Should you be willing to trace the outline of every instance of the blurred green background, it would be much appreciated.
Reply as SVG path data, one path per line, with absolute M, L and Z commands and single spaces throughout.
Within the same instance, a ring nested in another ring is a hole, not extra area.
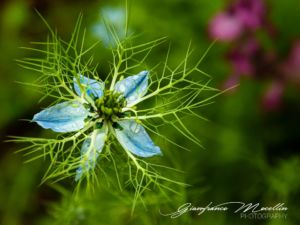
M 300 129 L 300 89 L 290 81 L 284 88 L 280 106 L 270 109 L 261 103 L 268 86 L 273 80 L 272 73 L 262 79 L 251 76 L 244 76 L 238 81 L 239 87 L 216 98 L 215 103 L 202 109 L 201 113 L 210 121 L 189 121 L 192 129 L 203 142 L 205 149 L 194 146 L 170 129 L 166 131 L 166 136 L 171 135 L 190 148 L 191 152 L 182 151 L 173 147 L 165 150 L 165 157 L 161 160 L 163 164 L 172 161 L 173 166 L 184 171 L 183 180 L 192 186 L 180 189 L 180 196 L 172 196 L 172 201 L 167 203 L 154 193 L 145 199 L 146 207 L 139 205 L 136 209 L 134 215 L 130 216 L 132 196 L 109 192 L 104 188 L 99 189 L 92 200 L 83 198 L 76 201 L 71 196 L 73 184 L 62 183 L 55 185 L 46 184 L 40 185 L 47 161 L 40 160 L 25 165 L 23 155 L 14 153 L 20 146 L 10 143 L 3 142 L 10 135 L 33 136 L 37 137 L 43 135 L 42 128 L 19 119 L 31 119 L 34 114 L 47 105 L 47 101 L 38 105 L 40 94 L 31 88 L 20 85 L 16 81 L 31 82 L 37 78 L 38 74 L 20 68 L 14 60 L 31 55 L 19 46 L 28 46 L 30 41 L 44 41 L 48 33 L 47 29 L 33 9 L 37 9 L 58 32 L 62 38 L 69 39 L 77 17 L 81 11 L 84 16 L 83 26 L 87 28 L 88 42 L 92 42 L 100 38 L 94 28 L 101 22 L 101 10 L 106 7 L 117 8 L 126 6 L 123 1 L 43 0 L 2 0 L 0 4 L 0 115 L 1 150 L 0 155 L 0 221 L 3 225 L 76 224 L 200 224 L 208 225 L 219 224 L 268 224 L 272 225 L 291 224 L 300 224 L 299 204 L 300 198 Z M 209 23 L 218 12 L 225 9 L 231 1 L 211 0 L 149 0 L 139 1 L 133 0 L 129 2 L 130 19 L 130 29 L 146 41 L 163 36 L 168 36 L 173 48 L 171 59 L 175 60 L 183 56 L 191 39 L 192 46 L 201 56 L 212 41 L 208 34 Z M 278 61 L 287 58 L 293 42 L 300 37 L 300 2 L 296 0 L 277 1 L 265 2 L 268 9 L 266 16 L 276 31 L 272 38 L 266 37 L 262 28 L 257 32 L 265 51 L 276 52 Z M 206 213 L 200 216 L 190 213 L 176 219 L 172 219 L 160 215 L 159 210 L 167 212 L 174 211 L 185 202 L 190 202 L 197 206 L 204 206 L 210 202 L 217 204 L 229 201 L 257 202 L 268 206 L 283 202 L 289 208 L 286 219 L 241 219 L 238 215 L 231 213 Z M 226 55 L 235 42 L 224 43 L 220 40 L 214 46 L 200 67 L 214 78 L 210 86 L 222 88 L 224 82 L 233 71 Z M 150 59 L 161 59 L 167 46 L 161 46 Z M 95 58 L 107 62 L 100 49 L 94 51 Z

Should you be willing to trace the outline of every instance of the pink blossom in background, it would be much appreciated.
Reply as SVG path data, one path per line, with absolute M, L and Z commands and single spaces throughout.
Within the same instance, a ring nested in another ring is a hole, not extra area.
M 221 12 L 216 15 L 211 21 L 209 25 L 209 33 L 212 38 L 220 39 L 218 40 L 222 41 L 232 41 L 238 38 L 245 32 L 256 29 L 263 26 L 266 14 L 266 9 L 263 0 L 239 0 L 234 3 L 228 7 L 228 9 Z
M 231 41 L 239 37 L 243 31 L 242 23 L 238 20 L 235 16 L 225 12 L 225 13 L 222 12 L 215 16 L 212 20 L 209 25 L 209 33 L 212 38 L 217 39 L 221 41 Z
M 258 41 L 255 39 L 251 37 L 246 40 L 245 40 L 241 49 L 241 51 L 245 53 L 245 54 L 249 56 L 253 56 L 261 47 Z
M 284 77 L 287 81 L 294 82 L 299 85 L 300 85 L 300 40 L 299 40 L 295 42 L 289 55 L 286 61 L 282 64 L 281 69 Z
M 266 90 L 263 96 L 262 102 L 264 110 L 270 111 L 277 110 L 281 105 L 282 97 L 284 89 L 284 83 L 281 81 L 274 81 Z
M 255 72 L 255 63 L 254 63 L 257 53 L 261 48 L 259 44 L 255 39 L 250 37 L 251 38 L 244 39 L 242 43 L 238 45 L 233 49 L 231 51 L 228 56 L 230 62 L 232 66 L 234 73 L 241 75 L 245 75 L 252 76 Z
M 221 41 L 230 43 L 227 50 L 226 55 L 227 62 L 231 65 L 231 70 L 229 75 L 222 85 L 222 89 L 229 89 L 237 85 L 242 77 L 246 76 L 250 77 L 258 82 L 263 82 L 267 81 L 271 83 L 265 90 L 261 100 L 263 108 L 268 111 L 277 110 L 281 106 L 284 90 L 288 84 L 296 84 L 300 87 L 300 39 L 295 42 L 287 58 L 282 59 L 276 50 L 276 29 L 267 16 L 268 9 L 265 0 L 232 0 L 226 8 L 213 17 L 209 25 L 208 29 L 210 37 L 215 38 Z M 266 37 L 266 41 L 271 43 L 268 47 L 256 34 L 259 28 L 262 33 L 263 37 Z M 230 90 L 231 94 L 236 88 Z M 269 46 L 274 46 L 274 48 L 269 48 Z
M 234 73 L 241 75 L 249 75 L 253 74 L 254 70 L 251 60 L 251 58 L 241 53 L 236 51 L 237 52 L 232 52 L 229 57 Z
M 262 26 L 264 22 L 264 20 L 266 13 L 266 8 L 263 0 L 241 0 L 236 2 L 236 4 L 232 6 L 236 17 L 247 29 L 256 29 Z
M 225 90 L 231 89 L 230 90 L 231 93 L 235 91 L 236 90 L 236 86 L 239 84 L 240 80 L 240 76 L 239 76 L 235 74 L 234 75 L 230 75 L 225 81 L 222 86 L 222 89 Z

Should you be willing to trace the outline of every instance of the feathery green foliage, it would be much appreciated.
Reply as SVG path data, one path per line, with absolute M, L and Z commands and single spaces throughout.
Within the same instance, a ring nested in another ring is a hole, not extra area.
M 151 135 L 168 143 L 173 149 L 162 149 L 166 151 L 188 150 L 186 147 L 163 134 L 162 128 L 168 125 L 196 145 L 202 146 L 197 136 L 193 133 L 185 122 L 184 117 L 194 117 L 198 119 L 204 119 L 199 113 L 199 108 L 211 103 L 212 98 L 219 94 L 218 90 L 208 86 L 211 78 L 199 68 L 201 63 L 211 46 L 207 50 L 193 65 L 189 59 L 195 56 L 189 43 L 186 54 L 178 65 L 172 67 L 167 60 L 171 51 L 170 45 L 161 63 L 152 68 L 147 68 L 150 72 L 150 82 L 147 94 L 133 104 L 141 103 L 137 106 L 129 105 L 124 110 L 131 112 L 130 116 L 122 118 L 122 120 L 134 120 L 144 126 Z M 79 75 L 83 74 L 96 80 L 100 80 L 98 73 L 101 69 L 93 61 L 93 56 L 88 56 L 98 43 L 96 43 L 89 47 L 85 47 L 85 40 L 86 30 L 81 29 L 82 15 L 80 15 L 70 40 L 66 42 L 58 37 L 57 33 L 44 21 L 50 30 L 50 36 L 46 42 L 33 42 L 34 47 L 27 47 L 23 49 L 43 54 L 44 58 L 27 58 L 17 61 L 24 68 L 38 72 L 41 76 L 33 83 L 27 84 L 43 93 L 42 100 L 49 98 L 54 99 L 53 105 L 63 101 L 80 100 L 80 96 L 76 95 L 73 90 L 73 79 L 80 80 Z M 77 187 L 85 186 L 90 190 L 94 190 L 94 185 L 105 182 L 109 185 L 116 186 L 121 190 L 127 189 L 135 191 L 133 209 L 136 203 L 147 190 L 157 190 L 167 196 L 167 192 L 177 193 L 176 186 L 184 186 L 186 183 L 163 176 L 163 170 L 169 170 L 178 173 L 174 168 L 165 165 L 161 165 L 152 160 L 137 157 L 128 151 L 122 150 L 113 135 L 108 135 L 104 150 L 101 154 L 95 170 L 91 170 L 86 176 L 84 180 L 80 180 Z M 80 147 L 89 134 L 96 127 L 96 121 L 89 120 L 83 129 L 72 133 L 60 134 L 55 138 L 13 137 L 14 142 L 27 144 L 21 151 L 25 153 L 29 161 L 41 158 L 49 158 L 50 164 L 42 180 L 43 182 L 48 181 L 55 182 L 74 176 L 77 168 L 83 163 L 80 153 Z M 112 55 L 111 69 L 104 80 L 111 91 L 117 81 L 146 67 L 146 61 L 152 50 L 157 46 L 166 42 L 166 38 L 162 38 L 137 45 L 133 44 L 135 40 L 134 37 L 129 37 L 124 40 L 120 40 L 114 31 L 114 27 L 106 24 L 117 46 L 111 49 Z M 210 97 L 204 97 L 207 92 Z

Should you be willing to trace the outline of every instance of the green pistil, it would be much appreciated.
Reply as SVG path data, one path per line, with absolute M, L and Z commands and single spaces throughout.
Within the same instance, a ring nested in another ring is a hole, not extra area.
M 124 97 L 121 96 L 121 94 L 112 92 L 113 91 L 105 91 L 104 96 L 100 98 L 95 100 L 95 102 L 99 116 L 100 117 L 107 121 L 113 121 L 114 118 L 118 118 L 123 116 L 122 109 L 125 105 L 125 101 Z

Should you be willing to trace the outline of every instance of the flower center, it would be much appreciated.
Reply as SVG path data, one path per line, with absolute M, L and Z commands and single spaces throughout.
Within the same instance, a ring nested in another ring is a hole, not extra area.
M 107 90 L 102 97 L 95 100 L 95 104 L 97 108 L 97 112 L 99 116 L 100 117 L 107 121 L 112 121 L 117 118 L 123 117 L 122 108 L 125 107 L 125 99 L 121 94 L 117 93 L 115 93 L 112 91 Z

